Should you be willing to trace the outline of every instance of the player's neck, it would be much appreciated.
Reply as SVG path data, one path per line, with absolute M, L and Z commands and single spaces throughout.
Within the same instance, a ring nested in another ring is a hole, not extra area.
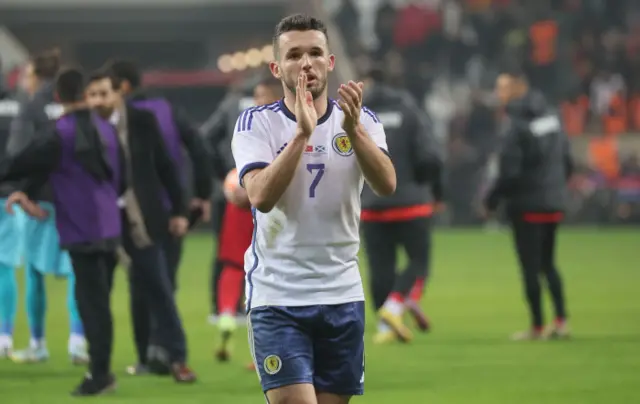
M 318 118 L 322 117 L 326 114 L 328 107 L 328 103 L 329 101 L 327 95 L 325 93 L 314 100 L 314 107 L 316 111 Z M 291 93 L 285 95 L 284 100 L 285 105 L 291 112 L 295 114 L 295 104 L 296 100 L 295 98 L 295 94 Z

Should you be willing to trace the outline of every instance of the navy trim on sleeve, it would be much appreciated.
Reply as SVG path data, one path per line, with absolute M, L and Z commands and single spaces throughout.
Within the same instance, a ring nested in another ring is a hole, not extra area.
M 244 188 L 244 185 L 242 180 L 244 176 L 245 175 L 249 172 L 257 169 L 261 169 L 265 168 L 270 164 L 266 162 L 254 162 L 252 163 L 246 164 L 240 171 L 239 175 L 238 177 L 240 186 Z

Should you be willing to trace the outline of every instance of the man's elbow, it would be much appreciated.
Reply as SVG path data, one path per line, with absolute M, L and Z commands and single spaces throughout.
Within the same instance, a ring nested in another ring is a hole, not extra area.
M 274 207 L 275 203 L 270 200 L 266 195 L 254 194 L 256 195 L 248 195 L 249 203 L 260 212 L 263 213 L 267 213 L 271 211 Z
M 251 204 L 251 206 L 255 207 L 259 212 L 264 213 L 268 213 L 274 208 L 275 204 L 271 203 L 271 202 L 264 199 L 257 198 L 253 200 L 250 200 Z
M 384 197 L 390 196 L 394 194 L 396 189 L 397 181 L 395 173 L 393 175 L 381 182 L 378 186 L 373 188 L 374 192 L 377 196 Z

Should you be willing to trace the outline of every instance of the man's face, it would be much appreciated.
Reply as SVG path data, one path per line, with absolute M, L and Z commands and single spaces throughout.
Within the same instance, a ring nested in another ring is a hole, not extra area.
M 282 34 L 278 39 L 279 58 L 277 62 L 271 64 L 272 73 L 283 82 L 288 90 L 295 94 L 298 76 L 303 71 L 307 76 L 307 88 L 315 99 L 324 94 L 327 86 L 328 73 L 334 69 L 335 57 L 328 52 L 327 37 L 320 31 L 308 30 L 310 31 L 293 31 Z
M 504 74 L 499 76 L 496 82 L 495 92 L 501 106 L 506 105 L 513 98 L 514 94 L 514 80 L 509 76 Z
M 111 79 L 107 78 L 106 78 L 90 82 L 86 89 L 86 100 L 89 107 L 97 112 L 102 117 L 106 119 L 112 115 L 117 103 L 117 94 L 113 87 Z
M 34 67 L 32 63 L 29 63 L 25 68 L 23 72 L 22 80 L 21 84 L 24 89 L 29 95 L 33 95 L 37 90 L 39 83 L 39 81 L 35 73 Z
M 255 87 L 253 96 L 255 104 L 258 106 L 270 104 L 276 102 L 280 97 L 276 89 L 266 85 L 261 84 Z

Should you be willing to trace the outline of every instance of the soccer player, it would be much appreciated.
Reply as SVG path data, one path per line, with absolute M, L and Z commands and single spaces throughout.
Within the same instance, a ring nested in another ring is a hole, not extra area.
M 238 119 L 232 142 L 232 148 L 241 183 L 245 188 L 253 208 L 255 229 L 251 247 L 246 252 L 245 261 L 249 340 L 262 388 L 271 404 L 294 403 L 348 403 L 352 395 L 363 395 L 364 373 L 364 291 L 358 267 L 360 196 L 365 180 L 378 195 L 391 195 L 396 187 L 395 169 L 387 153 L 384 129 L 374 114 L 362 106 L 363 84 L 351 81 L 339 87 L 337 100 L 328 99 L 327 76 L 334 69 L 335 57 L 329 51 L 326 27 L 319 19 L 301 15 L 285 17 L 276 27 L 274 38 L 274 62 L 270 63 L 271 73 L 283 83 L 284 99 L 275 103 L 246 110 Z
M 209 221 L 211 204 L 209 200 L 212 192 L 211 167 L 209 163 L 209 157 L 202 138 L 182 113 L 172 106 L 166 99 L 159 97 L 147 97 L 141 86 L 141 75 L 136 65 L 131 62 L 123 60 L 109 62 L 108 68 L 119 82 L 120 93 L 132 106 L 152 112 L 155 116 L 166 147 L 179 173 L 180 178 L 186 186 L 186 162 L 183 156 L 183 146 L 186 150 L 193 164 L 194 196 L 190 203 L 191 217 Z M 145 298 L 146 284 L 139 282 L 130 282 L 131 292 L 131 305 L 135 343 L 138 355 L 138 363 L 127 368 L 128 373 L 133 375 L 147 373 L 148 352 L 156 352 L 158 347 L 150 346 L 150 342 L 153 340 L 150 311 Z M 167 234 L 162 246 L 169 272 L 168 276 L 174 292 L 177 287 L 177 274 L 182 253 L 182 238 Z M 164 206 L 168 212 L 171 207 L 171 203 L 166 191 L 163 196 Z M 132 268 L 131 273 L 139 270 Z
M 49 214 L 46 220 L 36 220 L 30 217 L 21 217 L 20 211 L 13 220 L 22 221 L 23 238 L 26 278 L 26 304 L 31 338 L 29 348 L 19 351 L 14 351 L 11 356 L 13 361 L 19 363 L 45 362 L 49 356 L 45 340 L 46 296 L 44 276 L 48 274 L 68 279 L 67 305 L 70 318 L 71 329 L 68 347 L 69 355 L 73 363 L 84 364 L 88 361 L 84 332 L 74 296 L 74 278 L 70 259 L 67 252 L 60 249 L 53 208 L 51 187 L 46 184 L 41 188 L 40 195 L 33 196 Z M 12 124 L 12 131 L 6 148 L 9 155 L 18 153 L 35 138 L 50 135 L 51 118 L 57 118 L 61 111 L 53 106 L 54 94 L 54 79 L 60 64 L 60 53 L 54 50 L 35 56 L 26 67 L 24 81 L 27 98 L 21 105 L 17 116 Z M 21 235 L 15 233 L 14 238 L 20 239 Z
M 236 315 L 237 307 L 244 290 L 244 254 L 250 245 L 253 234 L 253 221 L 248 198 L 244 189 L 238 186 L 238 171 L 234 168 L 229 172 L 225 181 L 224 192 L 227 202 L 222 224 L 217 259 L 221 261 L 223 265 L 218 284 L 216 296 L 219 313 L 218 328 L 221 334 L 220 345 L 216 353 L 217 358 L 222 361 L 228 360 L 230 356 L 229 345 L 232 336 L 237 326 Z M 260 106 L 272 104 L 283 97 L 281 82 L 269 74 L 269 77 L 261 81 L 254 89 L 253 98 L 256 106 Z M 226 146 L 230 148 L 230 142 Z M 220 149 L 219 154 L 224 153 Z
M 530 88 L 524 75 L 519 71 L 510 71 L 499 76 L 496 85 L 496 92 L 511 122 L 504 137 L 504 144 L 500 154 L 500 166 L 498 179 L 485 200 L 486 213 L 495 212 L 501 202 L 505 203 L 507 213 L 511 223 L 531 317 L 531 327 L 525 331 L 513 335 L 513 340 L 528 340 L 545 338 L 564 338 L 569 336 L 562 280 L 555 262 L 555 250 L 557 227 L 562 218 L 567 196 L 566 182 L 572 174 L 573 166 L 568 139 L 562 128 L 561 121 L 556 112 L 548 104 L 542 94 Z M 556 316 L 554 323 L 545 331 L 542 309 L 540 277 L 545 277 L 552 298 Z
M 116 131 L 108 122 L 91 113 L 86 109 L 83 98 L 84 83 L 82 71 L 75 69 L 61 71 L 56 81 L 56 92 L 63 109 L 63 115 L 55 122 L 55 128 L 47 134 L 33 139 L 18 152 L 2 160 L 0 167 L 0 180 L 15 180 L 26 179 L 21 190 L 10 195 L 7 202 L 7 209 L 11 211 L 13 204 L 17 204 L 30 215 L 42 220 L 55 214 L 55 222 L 59 235 L 59 245 L 70 253 L 76 278 L 75 293 L 81 318 L 85 327 L 91 359 L 88 373 L 72 394 L 83 396 L 100 394 L 115 389 L 115 379 L 109 370 L 113 340 L 113 325 L 110 308 L 110 293 L 116 261 L 115 252 L 120 240 L 121 224 L 117 202 L 123 174 L 120 169 L 119 145 Z M 45 183 L 51 185 L 52 198 L 55 209 L 50 209 L 41 202 L 33 203 L 33 197 Z
M 364 99 L 368 106 L 375 109 L 387 132 L 389 150 L 393 157 L 398 177 L 397 189 L 393 196 L 382 198 L 378 197 L 366 186 L 362 196 L 362 226 L 369 264 L 371 292 L 374 308 L 379 313 L 380 320 L 374 342 L 379 343 L 393 342 L 398 339 L 406 343 L 412 339 L 413 333 L 403 322 L 403 313 L 407 310 L 421 331 L 428 331 L 430 324 L 419 305 L 429 272 L 431 244 L 431 216 L 442 207 L 442 160 L 427 117 L 406 91 L 392 88 L 384 83 L 384 73 L 378 68 L 373 68 L 365 81 L 368 89 Z M 404 248 L 408 258 L 408 266 L 397 275 L 397 247 Z

